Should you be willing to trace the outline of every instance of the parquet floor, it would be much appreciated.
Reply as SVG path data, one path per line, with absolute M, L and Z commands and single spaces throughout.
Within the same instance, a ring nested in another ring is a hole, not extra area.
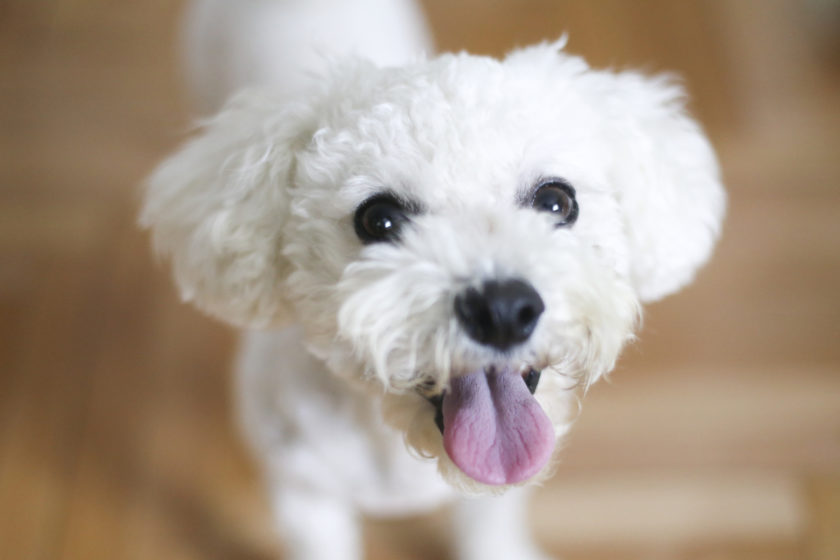
M 609 383 L 601 383 L 590 393 L 557 474 L 535 501 L 533 527 L 546 548 L 568 560 L 619 560 L 840 559 L 840 128 L 840 30 L 827 14 L 811 11 L 832 3 L 759 0 L 672 1 L 426 0 L 441 47 L 499 54 L 511 47 L 571 31 L 571 48 L 598 64 L 635 65 L 680 71 L 694 94 L 694 106 L 719 148 L 731 197 L 726 231 L 715 260 L 685 292 L 649 308 L 640 343 L 628 351 Z M 165 269 L 150 259 L 147 239 L 136 230 L 137 185 L 154 164 L 182 138 L 190 118 L 173 57 L 178 1 L 2 0 L 0 4 L 0 559 L 268 559 L 277 554 L 265 505 L 253 468 L 239 444 L 228 415 L 228 368 L 235 342 L 231 331 L 178 304 Z M 369 558 L 445 559 L 448 525 L 445 511 L 437 518 L 368 523 Z

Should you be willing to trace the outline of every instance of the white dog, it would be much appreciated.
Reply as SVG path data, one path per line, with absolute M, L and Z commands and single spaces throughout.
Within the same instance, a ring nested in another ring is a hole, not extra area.
M 191 10 L 187 45 L 193 82 L 209 108 L 239 86 L 264 86 L 238 94 L 151 177 L 141 220 L 152 232 L 156 249 L 171 259 L 182 296 L 210 314 L 245 329 L 239 366 L 240 411 L 249 439 L 261 459 L 290 558 L 345 560 L 361 556 L 357 515 L 414 513 L 466 493 L 455 512 L 457 558 L 468 560 L 543 558 L 529 540 L 520 487 L 544 480 L 550 474 L 555 443 L 568 429 L 579 391 L 609 371 L 637 325 L 641 303 L 661 298 L 685 285 L 711 253 L 726 205 L 715 158 L 698 125 L 685 114 L 681 89 L 667 78 L 593 70 L 581 59 L 562 52 L 563 42 L 517 50 L 502 60 L 459 54 L 422 58 L 430 43 L 420 13 L 410 0 L 253 0 L 238 2 L 200 1 Z

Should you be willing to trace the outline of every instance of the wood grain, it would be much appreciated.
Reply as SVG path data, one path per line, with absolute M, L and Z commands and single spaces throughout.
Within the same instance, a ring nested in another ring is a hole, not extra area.
M 693 105 L 719 150 L 731 198 L 725 234 L 716 257 L 691 289 L 649 308 L 640 342 L 629 350 L 609 381 L 591 390 L 555 478 L 535 499 L 532 526 L 547 549 L 570 560 L 840 559 L 840 159 L 840 69 L 829 17 L 792 0 L 639 1 L 425 0 L 440 47 L 499 55 L 517 45 L 570 33 L 570 48 L 598 64 L 678 71 L 693 93 Z M 269 559 L 279 554 L 260 483 L 230 421 L 229 366 L 235 344 L 233 332 L 178 303 L 165 268 L 153 263 L 146 238 L 135 226 L 139 182 L 155 163 L 181 140 L 191 118 L 178 71 L 174 40 L 181 4 L 167 1 L 7 0 L 0 5 L 0 559 Z M 369 521 L 366 545 L 371 558 L 447 559 L 448 511 L 437 516 L 401 521 Z

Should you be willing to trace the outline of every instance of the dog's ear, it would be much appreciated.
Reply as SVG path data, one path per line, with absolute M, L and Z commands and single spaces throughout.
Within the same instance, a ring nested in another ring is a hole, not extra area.
M 511 52 L 505 61 L 508 66 L 554 82 L 541 87 L 553 87 L 560 91 L 576 90 L 591 105 L 592 113 L 599 116 L 594 128 L 602 131 L 603 164 L 620 207 L 629 249 L 631 279 L 641 301 L 654 301 L 674 292 L 691 280 L 695 272 L 708 258 L 719 234 L 725 207 L 725 199 L 715 155 L 700 127 L 686 112 L 683 91 L 676 81 L 666 76 L 649 77 L 633 72 L 593 71 L 582 58 L 565 54 L 566 38 Z
M 603 77 L 613 83 L 598 84 L 605 111 L 605 142 L 610 145 L 608 174 L 622 213 L 628 242 L 632 280 L 641 301 L 654 301 L 672 293 L 691 281 L 698 268 L 708 259 L 719 234 L 725 209 L 725 196 L 715 155 L 700 126 L 686 113 L 682 88 L 669 76 L 648 77 L 632 72 L 604 73 Z
M 176 280 L 182 297 L 212 315 L 239 326 L 258 327 L 280 324 L 287 319 L 288 306 L 283 296 L 284 281 L 290 268 L 282 254 L 282 229 L 289 211 L 288 191 L 296 147 L 306 135 L 308 118 L 306 109 L 281 103 L 268 92 L 246 92 L 234 98 L 220 114 L 202 124 L 197 135 L 160 166 L 149 179 L 140 220 L 142 226 L 151 230 L 156 252 L 171 259 Z

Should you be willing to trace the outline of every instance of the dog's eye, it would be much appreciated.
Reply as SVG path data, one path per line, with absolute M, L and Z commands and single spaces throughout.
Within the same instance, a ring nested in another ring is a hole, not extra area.
M 542 183 L 535 189 L 531 204 L 536 211 L 552 213 L 556 218 L 557 226 L 565 226 L 573 224 L 577 218 L 579 209 L 575 196 L 575 191 L 573 187 L 562 180 L 552 179 Z
M 379 194 L 368 199 L 357 208 L 354 218 L 354 225 L 356 233 L 360 240 L 366 244 L 385 241 L 393 241 L 398 239 L 400 231 L 404 224 L 409 221 L 409 213 L 403 204 L 391 195 L 387 194 Z

